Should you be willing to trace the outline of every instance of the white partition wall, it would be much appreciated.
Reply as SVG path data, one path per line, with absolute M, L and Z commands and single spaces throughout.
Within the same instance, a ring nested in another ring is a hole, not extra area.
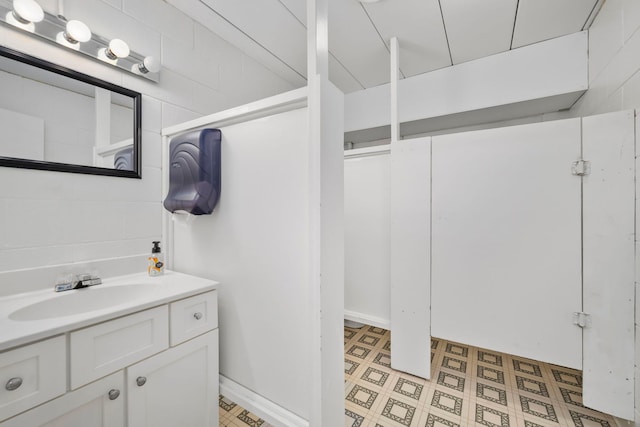
M 431 320 L 431 214 L 430 210 L 431 190 L 430 186 L 431 164 L 431 137 L 393 142 L 391 146 L 391 188 L 390 245 L 391 299 L 391 365 L 395 369 L 428 379 L 430 378 Z
M 190 224 L 179 219 L 174 224 L 173 269 L 219 280 L 220 354 L 220 371 L 223 376 L 288 409 L 303 418 L 308 419 L 308 396 L 311 384 L 309 366 L 311 321 L 308 315 L 310 297 L 307 277 L 308 243 L 307 146 L 302 141 L 306 131 L 306 107 L 221 128 L 223 140 L 222 157 L 222 192 L 219 204 L 212 215 L 192 218 Z
M 351 320 L 387 329 L 390 327 L 390 240 L 389 231 L 390 200 L 390 146 L 372 148 L 345 151 L 344 165 L 345 250 L 345 318 Z
M 582 330 L 573 324 L 572 315 L 581 309 L 581 178 L 571 174 L 571 163 L 580 158 L 580 119 L 568 120 L 434 137 L 432 145 L 432 335 L 459 342 L 579 369 L 582 365 Z
M 168 259 L 172 269 L 218 280 L 221 284 L 219 289 L 220 358 L 221 392 L 274 425 L 308 426 L 312 415 L 315 360 L 323 365 L 323 382 L 342 391 L 343 361 L 342 353 L 343 271 L 342 122 L 342 94 L 333 86 L 323 88 L 325 100 L 331 108 L 331 124 L 322 129 L 327 146 L 322 148 L 322 205 L 313 203 L 310 187 L 320 172 L 312 167 L 306 87 L 301 89 L 166 129 L 163 133 L 168 137 L 190 130 L 207 127 L 220 128 L 222 135 L 222 189 L 220 201 L 211 215 L 187 218 L 183 215 L 166 215 L 165 236 L 170 253 Z M 312 284 L 313 271 L 322 272 L 323 299 L 319 301 Z M 323 336 L 315 336 L 313 305 L 321 310 Z M 321 241 L 312 241 L 312 229 L 321 225 Z M 344 417 L 342 409 L 332 410 L 329 404 L 329 416 Z M 313 343 L 321 339 L 324 345 L 317 349 Z
M 634 231 L 635 164 L 634 159 L 634 111 L 627 111 L 583 118 L 583 157 L 591 163 L 590 173 L 583 178 L 584 263 L 583 310 L 587 315 L 587 326 L 584 330 L 583 402 L 585 406 L 600 410 L 625 419 L 633 419 L 634 413 Z

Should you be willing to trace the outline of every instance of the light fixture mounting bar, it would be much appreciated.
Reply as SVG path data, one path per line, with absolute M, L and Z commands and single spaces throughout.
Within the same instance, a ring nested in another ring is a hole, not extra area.
M 13 11 L 12 1 L 8 0 L 0 0 L 0 23 L 5 25 L 13 30 L 38 37 L 52 43 L 57 47 L 82 54 L 92 58 L 108 66 L 112 66 L 120 69 L 135 75 L 155 82 L 159 81 L 159 72 L 150 72 L 144 65 L 140 67 L 141 64 L 145 64 L 145 57 L 149 64 L 149 58 L 130 49 L 129 55 L 123 58 L 117 58 L 117 61 L 105 61 L 99 57 L 99 52 L 109 48 L 110 40 L 97 34 L 93 33 L 90 40 L 77 44 L 76 48 L 72 49 L 56 41 L 57 34 L 66 32 L 66 27 L 67 21 L 64 17 L 60 17 L 44 11 L 44 19 L 36 23 L 34 27 L 33 32 L 19 28 L 6 21 L 6 14 Z

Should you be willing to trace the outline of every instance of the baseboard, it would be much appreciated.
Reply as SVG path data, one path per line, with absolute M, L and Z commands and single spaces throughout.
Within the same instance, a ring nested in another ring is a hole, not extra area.
M 348 310 L 344 310 L 344 319 L 350 320 L 368 325 L 390 330 L 390 321 L 387 319 L 356 312 Z
M 290 427 L 309 427 L 309 422 L 288 410 L 277 404 L 248 389 L 223 375 L 219 375 L 220 393 L 229 399 L 263 419 L 267 422 L 275 426 Z

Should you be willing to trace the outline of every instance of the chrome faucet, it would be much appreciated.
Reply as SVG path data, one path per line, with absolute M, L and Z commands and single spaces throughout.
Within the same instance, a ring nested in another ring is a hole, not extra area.
M 67 291 L 68 290 L 85 288 L 91 286 L 102 284 L 102 280 L 97 276 L 86 273 L 82 274 L 74 275 L 69 275 L 62 279 L 58 281 L 62 283 L 56 284 L 54 288 L 55 292 Z

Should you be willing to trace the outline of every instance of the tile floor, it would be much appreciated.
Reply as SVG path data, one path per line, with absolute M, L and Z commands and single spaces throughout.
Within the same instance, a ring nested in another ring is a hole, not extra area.
M 578 427 L 615 427 L 615 421 L 609 416 L 581 406 L 582 377 L 579 371 L 437 339 L 431 339 L 432 379 L 428 381 L 390 369 L 390 333 L 386 330 L 368 326 L 358 329 L 345 328 L 345 385 L 346 405 L 345 426 L 360 427 L 388 427 L 405 426 L 434 427 L 455 426 L 540 427 L 555 426 Z
M 251 413 L 240 406 L 221 395 L 219 396 L 219 426 L 222 427 L 272 427 L 271 425 L 254 414 Z
M 369 326 L 358 329 L 345 328 L 345 427 L 462 427 L 473 426 L 506 427 L 616 427 L 615 421 L 609 416 L 583 407 L 581 403 L 582 378 L 579 371 L 437 339 L 432 339 L 432 379 L 428 381 L 390 369 L 390 333 L 386 330 Z M 220 426 L 239 427 L 271 427 L 268 423 L 221 396 L 220 401 Z

